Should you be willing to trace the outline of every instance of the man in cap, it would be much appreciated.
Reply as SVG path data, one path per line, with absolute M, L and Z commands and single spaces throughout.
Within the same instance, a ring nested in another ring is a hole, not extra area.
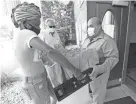
M 99 64 L 93 66 L 93 71 L 90 77 L 93 81 L 89 83 L 90 94 L 92 98 L 92 104 L 103 104 L 104 102 L 106 90 L 108 80 L 110 72 L 113 68 L 118 62 L 119 58 L 118 50 L 116 44 L 116 43 L 109 35 L 105 34 L 102 28 L 101 24 L 101 20 L 97 17 L 92 17 L 94 18 L 89 19 L 88 24 L 88 37 L 84 42 L 87 49 L 95 49 L 97 51 L 99 58 Z M 96 76 L 100 74 L 102 74 L 102 75 L 98 77 Z
M 39 7 L 31 3 L 32 4 L 29 4 L 25 2 L 25 3 L 20 4 L 13 9 L 11 17 L 12 17 L 12 20 L 15 26 L 20 28 L 20 31 L 16 39 L 15 54 L 21 66 L 25 76 L 24 88 L 31 100 L 33 100 L 34 104 L 50 104 L 50 95 L 55 98 L 53 90 L 49 80 L 48 81 L 46 70 L 45 72 L 44 66 L 40 57 L 35 60 L 34 55 L 37 50 L 47 54 L 52 60 L 57 62 L 64 67 L 72 71 L 77 78 L 82 75 L 80 71 L 76 68 L 61 54 L 57 51 L 52 48 L 45 43 L 37 36 L 40 32 L 40 26 L 39 28 L 41 15 Z

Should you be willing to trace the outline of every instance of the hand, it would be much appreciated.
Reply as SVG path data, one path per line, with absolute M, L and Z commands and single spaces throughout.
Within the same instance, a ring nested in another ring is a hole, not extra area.
M 78 69 L 76 69 L 76 73 L 74 74 L 75 76 L 78 80 L 82 80 L 85 76 L 86 75 L 83 75 L 81 71 Z
M 91 74 L 89 75 L 92 80 L 95 80 L 100 73 L 99 72 L 97 69 L 93 68 L 93 70 Z
M 94 66 L 93 69 L 92 73 L 89 75 L 92 80 L 96 80 L 94 79 L 96 78 L 103 74 L 104 72 L 104 70 L 102 70 L 96 66 Z

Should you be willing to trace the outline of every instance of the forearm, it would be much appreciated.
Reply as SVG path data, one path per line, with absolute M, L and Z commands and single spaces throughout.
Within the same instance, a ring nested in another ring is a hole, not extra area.
M 66 58 L 66 57 L 61 54 L 61 53 L 54 49 L 49 46 L 41 40 L 39 38 L 35 38 L 30 41 L 30 45 L 34 48 L 46 53 L 47 53 L 48 56 L 54 61 L 58 63 L 62 66 L 66 68 L 74 73 L 78 70 L 75 69 L 77 68 L 73 66 Z
M 48 54 L 49 56 L 50 57 L 55 61 L 57 62 L 63 67 L 67 69 L 68 69 L 74 73 L 76 73 L 77 69 L 77 68 L 70 63 L 66 58 L 66 57 L 62 55 L 62 54 L 57 51 L 53 51 L 55 50 L 52 51 Z

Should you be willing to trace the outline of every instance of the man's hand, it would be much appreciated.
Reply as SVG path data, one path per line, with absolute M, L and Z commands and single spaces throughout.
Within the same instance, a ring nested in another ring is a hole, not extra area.
M 97 70 L 99 69 L 94 67 L 92 73 L 89 75 L 92 80 L 96 80 L 94 79 L 96 78 L 104 72 L 101 72 L 101 70 Z

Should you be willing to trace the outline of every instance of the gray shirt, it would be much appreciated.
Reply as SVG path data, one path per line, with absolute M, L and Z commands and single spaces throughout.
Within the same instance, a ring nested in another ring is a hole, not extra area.
M 112 70 L 114 66 L 118 63 L 119 59 L 119 55 L 116 43 L 113 39 L 102 31 L 101 31 L 99 35 L 96 37 L 89 43 L 87 48 L 89 49 L 91 48 L 95 48 L 97 51 L 99 58 L 99 64 L 94 66 L 93 68 L 96 69 L 103 71 L 101 72 L 106 72 Z M 87 39 L 86 41 L 88 41 Z

